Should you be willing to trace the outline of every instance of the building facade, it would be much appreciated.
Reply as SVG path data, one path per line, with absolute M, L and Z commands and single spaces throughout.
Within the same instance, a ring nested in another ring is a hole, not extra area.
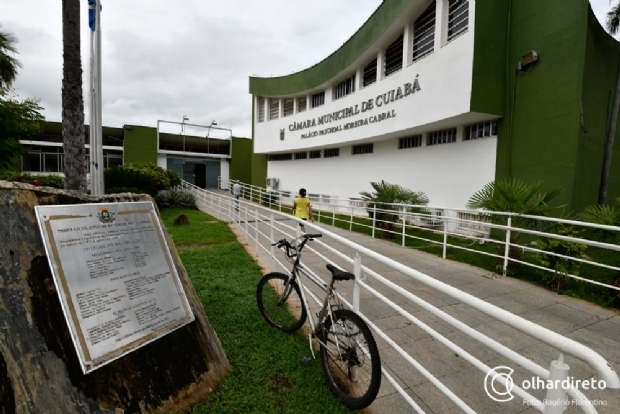
M 492 180 L 514 177 L 529 182 L 544 180 L 544 189 L 563 188 L 558 201 L 576 210 L 596 201 L 601 177 L 605 142 L 615 88 L 620 45 L 602 29 L 586 0 L 386 0 L 342 47 L 311 68 L 286 76 L 273 78 L 250 77 L 250 92 L 253 96 L 253 153 L 266 155 L 269 184 L 277 183 L 280 190 L 295 192 L 299 188 L 343 198 L 359 199 L 359 191 L 371 191 L 370 182 L 383 180 L 428 194 L 431 205 L 463 208 L 470 196 Z M 616 139 L 609 193 L 611 198 L 620 195 L 620 149 Z

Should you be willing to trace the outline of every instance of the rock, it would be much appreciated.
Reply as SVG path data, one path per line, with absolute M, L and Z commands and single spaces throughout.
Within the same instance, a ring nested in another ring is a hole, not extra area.
M 0 181 L 0 411 L 7 413 L 161 413 L 188 409 L 208 395 L 219 381 L 223 380 L 231 369 L 218 337 L 212 328 L 169 236 L 166 231 L 167 242 L 196 320 L 133 352 L 86 375 L 82 372 L 56 290 L 35 216 L 34 206 L 41 205 L 153 201 L 150 196 L 126 193 L 101 196 L 90 196 L 78 192 Z
M 189 221 L 186 215 L 183 214 L 179 216 L 174 220 L 174 225 L 185 225 L 189 224 Z

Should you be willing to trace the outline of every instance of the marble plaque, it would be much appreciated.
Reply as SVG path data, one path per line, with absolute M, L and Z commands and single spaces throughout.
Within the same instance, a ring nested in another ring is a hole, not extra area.
M 39 206 L 34 207 L 60 301 L 84 372 L 86 374 L 195 320 L 179 278 L 152 202 Z

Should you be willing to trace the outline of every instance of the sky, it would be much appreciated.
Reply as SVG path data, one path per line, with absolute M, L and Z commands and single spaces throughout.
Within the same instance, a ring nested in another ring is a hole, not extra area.
M 156 127 L 158 120 L 181 122 L 186 115 L 190 124 L 209 125 L 214 120 L 219 127 L 230 129 L 235 137 L 251 137 L 251 96 L 249 92 L 249 76 L 269 77 L 285 75 L 306 69 L 327 57 L 351 37 L 382 2 L 382 0 L 322 0 L 302 1 L 280 0 L 180 0 L 101 0 L 102 48 L 102 110 L 104 126 L 121 127 L 126 124 Z M 23 64 L 13 88 L 20 98 L 38 98 L 44 114 L 48 121 L 61 121 L 62 51 L 62 1 L 0 0 L 0 28 L 16 36 L 17 59 Z M 88 125 L 89 38 L 86 0 L 81 0 L 82 60 L 85 100 L 85 121 Z M 591 0 L 592 8 L 602 23 L 609 8 L 609 0 Z

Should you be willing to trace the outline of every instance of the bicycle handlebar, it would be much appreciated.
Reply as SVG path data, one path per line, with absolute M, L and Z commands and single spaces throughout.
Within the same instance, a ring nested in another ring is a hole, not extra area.
M 304 234 L 298 239 L 304 239 L 300 245 L 298 250 L 290 244 L 290 242 L 285 239 L 282 239 L 276 242 L 271 244 L 271 246 L 276 246 L 279 248 L 286 247 L 286 253 L 288 257 L 294 257 L 297 251 L 301 251 L 307 241 L 312 240 L 315 238 L 321 238 L 323 234 Z M 289 251 L 291 249 L 295 250 L 295 254 L 291 255 Z

